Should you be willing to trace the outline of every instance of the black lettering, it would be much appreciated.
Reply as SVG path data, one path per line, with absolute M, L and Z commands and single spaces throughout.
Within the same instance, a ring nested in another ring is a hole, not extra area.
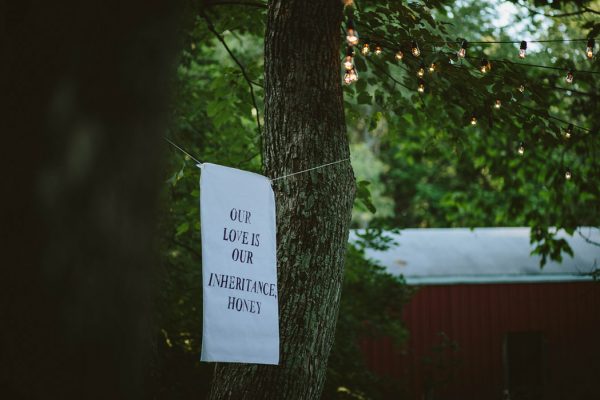
M 247 245 L 248 243 L 248 232 L 244 231 L 242 234 L 242 244 Z
M 257 233 L 256 236 L 256 242 L 255 246 L 258 247 L 259 245 L 259 238 L 260 234 Z
M 242 279 L 238 277 L 236 277 L 236 290 L 243 290 L 242 283 Z
M 258 301 L 256 301 L 258 310 L 257 313 L 258 314 L 260 314 L 260 304 L 262 304 Z
M 250 220 L 251 213 L 248 211 L 246 211 L 245 218 L 245 223 L 250 224 L 249 220 Z
M 253 253 L 251 251 L 247 251 L 248 257 L 247 263 L 252 264 L 253 264 L 252 259 Z
M 237 215 L 238 215 L 237 211 L 234 207 L 230 212 L 230 218 L 233 222 L 234 221 L 237 219 Z
M 228 307 L 226 308 L 230 309 L 234 309 L 235 297 L 229 296 L 228 301 Z
M 237 298 L 236 301 L 236 306 L 235 304 L 236 309 L 238 312 L 242 310 L 243 306 L 243 304 L 242 299 Z

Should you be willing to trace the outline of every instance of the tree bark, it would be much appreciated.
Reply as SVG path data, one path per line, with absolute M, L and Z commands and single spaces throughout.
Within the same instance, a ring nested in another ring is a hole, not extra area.
M 0 274 L 0 397 L 14 399 L 136 399 L 145 396 L 146 373 L 154 352 L 153 295 L 157 262 L 153 254 L 157 192 L 161 184 L 158 176 L 167 108 L 167 93 L 179 48 L 180 5 L 167 1 L 34 2 L 26 0 L 15 2 L 0 2 L 0 43 L 4 56 L 1 65 L 2 93 L 6 95 L 8 111 L 2 119 L 3 142 L 0 146 L 4 189 L 0 220 L 2 251 Z
M 279 366 L 231 364 L 217 364 L 210 399 L 320 399 L 325 377 L 328 358 L 333 343 L 339 303 L 349 225 L 355 189 L 353 173 L 349 161 L 273 182 L 277 206 L 278 267 L 281 353 Z M 350 157 L 344 117 L 340 69 L 340 27 L 343 8 L 341 0 L 304 1 L 296 0 L 271 0 L 269 5 L 265 47 L 265 127 L 262 152 L 265 173 L 272 178 Z

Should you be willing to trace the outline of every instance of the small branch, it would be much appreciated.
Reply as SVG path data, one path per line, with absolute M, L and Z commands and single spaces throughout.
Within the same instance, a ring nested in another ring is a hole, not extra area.
M 184 243 L 179 241 L 174 238 L 171 238 L 171 240 L 174 244 L 187 250 L 197 257 L 199 259 L 201 258 L 201 254 L 196 250 L 190 246 Z
M 540 15 L 551 18 L 556 18 L 567 17 L 584 14 L 584 13 L 589 12 L 594 13 L 598 13 L 597 11 L 584 7 L 578 11 L 568 12 L 560 14 L 548 14 L 533 9 L 524 4 L 519 1 L 515 1 L 518 5 L 528 10 L 531 14 Z
M 256 119 L 259 135 L 262 135 L 262 130 L 260 122 L 260 115 L 254 91 L 253 83 L 248 74 L 244 66 L 233 53 L 226 43 L 223 37 L 216 30 L 214 26 L 211 21 L 202 9 L 201 15 L 205 20 L 207 24 L 208 28 L 217 38 L 222 44 L 230 56 L 238 66 L 244 78 L 248 84 L 253 105 L 256 110 Z
M 578 233 L 584 240 L 586 242 L 593 245 L 598 246 L 600 247 L 600 242 L 597 242 L 590 239 L 589 236 L 585 236 L 581 231 L 581 228 L 578 228 L 577 231 Z

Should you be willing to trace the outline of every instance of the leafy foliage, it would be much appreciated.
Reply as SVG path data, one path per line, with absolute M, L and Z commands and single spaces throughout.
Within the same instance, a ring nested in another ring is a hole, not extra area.
M 355 62 L 361 77 L 355 85 L 344 87 L 344 100 L 358 187 L 353 226 L 379 228 L 367 230 L 349 250 L 335 347 L 330 360 L 325 398 L 376 398 L 400 388 L 367 372 L 359 350 L 361 336 L 386 335 L 400 342 L 407 336 L 399 315 L 410 293 L 401 279 L 392 277 L 364 257 L 364 246 L 383 249 L 391 245 L 381 233 L 383 228 L 462 226 L 530 226 L 541 262 L 572 253 L 565 241 L 554 237 L 560 228 L 572 234 L 578 225 L 600 226 L 600 169 L 598 153 L 598 84 L 595 75 L 577 74 L 574 86 L 566 87 L 562 71 L 529 68 L 493 61 L 492 71 L 484 76 L 477 69 L 480 58 L 514 60 L 517 47 L 510 45 L 471 45 L 468 59 L 458 62 L 455 57 L 459 37 L 471 40 L 515 40 L 515 32 L 538 39 L 595 35 L 600 30 L 598 22 L 587 13 L 556 20 L 527 12 L 517 13 L 514 22 L 518 27 L 501 28 L 495 25 L 497 3 L 441 0 L 412 3 L 393 1 L 356 1 L 354 16 L 363 41 L 377 42 L 385 49 L 381 57 L 356 55 Z M 262 124 L 263 46 L 265 8 L 261 4 L 216 4 L 201 12 L 188 36 L 176 79 L 169 137 L 200 160 L 261 172 L 260 135 L 256 117 Z M 158 398 L 196 398 L 207 391 L 211 366 L 199 364 L 201 325 L 201 292 L 198 190 L 198 171 L 191 160 L 174 149 L 167 159 L 160 240 L 166 289 L 159 300 L 159 357 L 155 374 Z M 568 68 L 598 70 L 598 56 L 591 62 L 583 58 L 581 45 L 555 43 L 530 48 L 526 62 Z M 439 69 L 425 77 L 427 91 L 421 96 L 416 91 L 416 72 L 422 60 L 427 66 L 434 61 Z M 554 1 L 546 7 L 567 11 L 595 6 L 593 2 Z M 592 132 L 576 130 L 571 140 L 564 139 L 565 124 L 549 117 L 553 116 L 589 128 Z M 407 46 L 412 39 L 420 44 L 422 57 L 415 60 Z M 393 56 L 398 48 L 406 54 L 400 63 Z M 520 141 L 526 145 L 523 158 L 516 153 Z M 570 182 L 563 177 L 567 167 L 574 173 Z M 221 37 L 237 60 L 233 59 L 215 33 Z M 479 122 L 475 128 L 469 124 L 473 113 Z M 502 101 L 502 109 L 492 108 L 496 98 Z

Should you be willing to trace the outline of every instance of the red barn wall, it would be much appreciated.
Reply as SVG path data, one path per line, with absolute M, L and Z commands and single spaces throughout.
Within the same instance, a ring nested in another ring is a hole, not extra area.
M 505 334 L 510 332 L 541 331 L 543 338 L 543 399 L 553 400 L 600 399 L 600 282 L 562 282 L 552 283 L 442 285 L 421 287 L 404 310 L 404 320 L 410 332 L 410 338 L 405 346 L 397 348 L 388 340 L 371 340 L 363 342 L 363 348 L 369 367 L 378 374 L 390 376 L 404 382 L 412 399 L 474 400 L 501 399 L 504 387 L 503 342 Z M 458 347 L 454 350 L 451 346 L 439 346 L 442 341 L 442 333 Z M 433 389 L 426 397 L 428 387 Z M 391 399 L 399 394 L 390 394 Z M 428 357 L 432 362 L 425 361 Z

